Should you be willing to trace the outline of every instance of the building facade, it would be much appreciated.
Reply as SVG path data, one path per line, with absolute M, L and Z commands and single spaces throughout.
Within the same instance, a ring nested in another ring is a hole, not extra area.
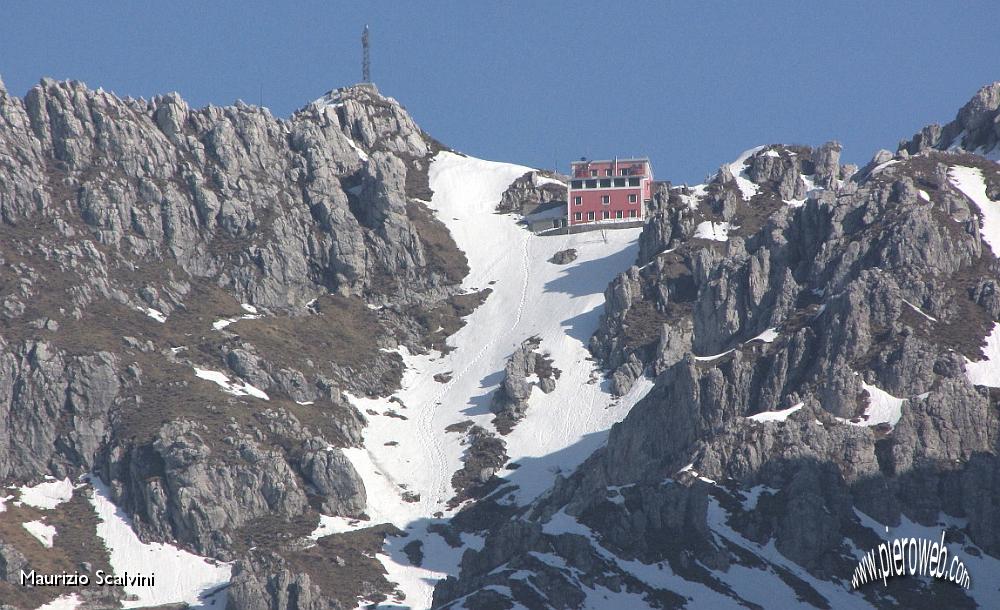
M 641 221 L 644 215 L 645 205 L 651 198 L 652 167 L 647 157 L 637 159 L 583 160 L 572 163 L 567 205 L 568 221 L 571 226 L 590 223 L 617 223 Z

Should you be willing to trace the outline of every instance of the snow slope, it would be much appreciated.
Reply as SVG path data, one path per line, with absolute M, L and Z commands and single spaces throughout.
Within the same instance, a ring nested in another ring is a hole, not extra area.
M 428 204 L 446 225 L 471 266 L 462 288 L 468 291 L 492 289 L 486 301 L 466 319 L 467 324 L 447 341 L 454 349 L 447 354 L 414 355 L 400 349 L 406 367 L 401 388 L 394 396 L 406 409 L 385 399 L 350 397 L 360 410 L 372 409 L 380 413 L 393 409 L 408 419 L 372 415 L 365 430 L 364 449 L 345 450 L 365 483 L 372 522 L 350 522 L 341 518 L 324 518 L 314 537 L 388 521 L 408 530 L 410 537 L 390 539 L 379 558 L 406 595 L 406 607 L 428 608 L 435 581 L 456 570 L 464 548 L 452 549 L 437 535 L 426 533 L 435 513 L 452 514 L 446 503 L 455 496 L 450 477 L 462 467 L 463 434 L 444 432 L 447 425 L 466 420 L 493 431 L 490 401 L 509 355 L 528 337 L 541 337 L 540 351 L 547 352 L 561 373 L 553 393 L 533 392 L 526 418 L 505 439 L 510 459 L 521 467 L 501 475 L 519 486 L 512 499 L 524 504 L 549 487 L 556 474 L 569 472 L 606 441 L 607 432 L 653 385 L 644 379 L 626 396 L 615 400 L 585 347 L 598 324 L 604 301 L 603 292 L 610 280 L 635 261 L 639 228 L 540 237 L 520 228 L 514 215 L 498 215 L 494 211 L 508 185 L 531 168 L 441 152 L 429 169 L 429 182 L 435 196 Z M 411 567 L 400 549 L 415 538 L 423 540 L 425 560 L 422 568 Z M 557 251 L 575 247 L 579 256 L 571 264 L 557 265 L 547 262 Z M 419 494 L 419 502 L 404 502 L 402 493 Z M 436 373 L 451 373 L 445 384 L 433 379 Z M 468 535 L 465 542 L 474 548 L 482 542 Z

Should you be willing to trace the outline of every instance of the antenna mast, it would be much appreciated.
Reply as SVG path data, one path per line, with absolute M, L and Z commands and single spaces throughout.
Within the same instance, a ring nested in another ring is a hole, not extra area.
M 363 58 L 363 64 L 362 68 L 363 74 L 363 83 L 371 83 L 370 68 L 370 49 L 369 28 L 366 23 L 362 36 Z

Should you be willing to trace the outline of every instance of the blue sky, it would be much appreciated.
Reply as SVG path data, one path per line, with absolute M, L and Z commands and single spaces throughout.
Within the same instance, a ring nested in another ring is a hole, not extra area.
M 428 2 L 174 2 L 164 3 L 114 2 L 5 3 L 0 21 L 0 75 L 11 92 L 22 95 L 43 76 L 77 80 L 124 95 L 148 97 L 176 89 L 194 106 L 262 100 L 282 117 L 330 89 L 360 80 L 360 32 L 365 23 L 372 25 L 373 79 L 385 93 L 402 101 L 425 130 L 452 147 L 482 157 L 564 170 L 573 158 L 641 154 L 651 156 L 658 178 L 695 183 L 751 145 L 780 142 L 816 145 L 833 138 L 844 143 L 846 161 L 864 163 L 880 147 L 890 148 L 928 122 L 945 122 L 982 85 L 1000 78 L 1000 2 L 878 2 L 874 3 L 764 2 Z

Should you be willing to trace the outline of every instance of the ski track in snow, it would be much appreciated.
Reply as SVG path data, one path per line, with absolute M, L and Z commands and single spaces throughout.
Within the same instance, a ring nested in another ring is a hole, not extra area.
M 603 291 L 616 274 L 624 271 L 636 260 L 639 227 L 544 237 L 535 235 L 518 225 L 516 216 L 494 213 L 504 189 L 531 168 L 481 160 L 443 151 L 432 161 L 428 179 L 434 195 L 428 205 L 446 226 L 469 261 L 470 272 L 461 285 L 464 292 L 493 289 L 484 302 L 465 319 L 466 325 L 449 338 L 450 353 L 412 354 L 400 348 L 406 366 L 400 390 L 394 394 L 406 408 L 382 398 L 348 397 L 363 412 L 370 408 L 381 414 L 391 408 L 409 419 L 372 415 L 364 433 L 364 448 L 343 450 L 354 464 L 367 488 L 369 522 L 324 516 L 313 538 L 389 522 L 409 532 L 409 538 L 389 538 L 378 557 L 407 599 L 386 601 L 381 607 L 429 608 L 434 583 L 448 574 L 456 574 L 462 551 L 482 546 L 482 539 L 463 533 L 463 547 L 453 550 L 436 534 L 426 532 L 436 513 L 453 514 L 446 504 L 454 495 L 450 477 L 462 467 L 464 434 L 444 432 L 445 426 L 465 420 L 494 431 L 489 405 L 508 358 L 524 340 L 536 335 L 541 338 L 540 352 L 548 353 L 561 374 L 551 395 L 533 391 L 527 415 L 505 439 L 510 462 L 518 462 L 521 468 L 497 474 L 518 487 L 509 500 L 524 504 L 549 488 L 557 473 L 567 474 L 605 442 L 609 428 L 652 388 L 652 380 L 640 379 L 625 397 L 614 398 L 586 346 L 597 326 L 604 302 Z M 419 568 L 410 565 L 401 548 L 414 539 L 423 540 L 424 564 Z M 579 258 L 565 266 L 547 262 L 554 253 L 569 248 L 577 249 Z M 452 378 L 442 384 L 433 379 L 434 374 L 449 372 Z M 420 495 L 418 502 L 402 501 L 404 491 Z

